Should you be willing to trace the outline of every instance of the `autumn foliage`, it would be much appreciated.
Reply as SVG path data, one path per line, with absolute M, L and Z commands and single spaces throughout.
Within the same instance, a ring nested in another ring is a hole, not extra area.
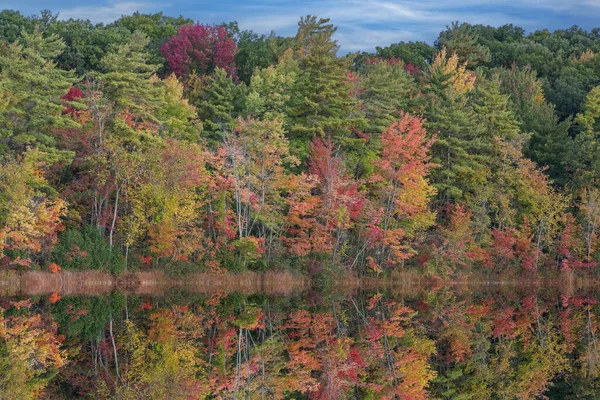
M 166 60 L 170 70 L 178 76 L 188 76 L 193 73 L 203 74 L 212 72 L 217 68 L 222 68 L 231 76 L 235 76 L 236 72 L 234 61 L 234 57 L 237 51 L 237 47 L 234 41 L 228 35 L 226 29 L 222 26 L 206 25 L 199 24 L 190 26 L 186 25 L 179 27 L 176 35 L 172 36 L 160 49 Z
M 167 273 L 290 270 L 321 277 L 342 269 L 360 275 L 392 274 L 400 269 L 443 278 L 473 272 L 554 277 L 562 272 L 589 273 L 597 268 L 599 200 L 596 155 L 600 94 L 597 88 L 576 89 L 580 98 L 577 115 L 558 117 L 548 98 L 561 88 L 544 85 L 531 68 L 505 60 L 499 68 L 490 68 L 495 61 L 467 26 L 454 26 L 441 35 L 436 50 L 423 43 L 398 44 L 369 55 L 339 58 L 335 27 L 326 18 L 302 17 L 295 38 L 256 35 L 235 25 L 209 25 L 158 15 L 135 15 L 113 28 L 131 31 L 121 38 L 106 36 L 110 46 L 81 63 L 95 65 L 83 75 L 79 65 L 67 70 L 63 67 L 87 51 L 72 39 L 31 26 L 0 50 L 0 204 L 0 265 L 12 269 L 91 269 L 117 274 L 133 270 L 163 269 Z M 585 70 L 596 59 L 597 51 L 587 50 L 559 58 Z M 488 63 L 485 70 L 474 70 L 479 63 Z

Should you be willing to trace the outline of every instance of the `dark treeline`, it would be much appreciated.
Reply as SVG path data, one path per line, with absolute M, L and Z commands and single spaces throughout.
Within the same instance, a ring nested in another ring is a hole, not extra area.
M 551 276 L 559 271 L 596 271 L 598 255 L 599 190 L 600 30 L 525 31 L 512 25 L 495 27 L 454 23 L 441 33 L 435 43 L 399 43 L 368 53 L 339 56 L 334 27 L 327 18 L 301 17 L 295 38 L 241 31 L 235 22 L 217 26 L 156 14 L 132 14 L 105 26 L 80 20 L 59 20 L 49 10 L 30 18 L 6 9 L 0 13 L 0 246 L 3 268 L 93 269 L 113 272 L 160 267 L 172 271 L 291 269 L 315 274 L 340 268 L 364 274 L 403 268 L 438 276 L 473 270 L 504 274 L 539 273 Z

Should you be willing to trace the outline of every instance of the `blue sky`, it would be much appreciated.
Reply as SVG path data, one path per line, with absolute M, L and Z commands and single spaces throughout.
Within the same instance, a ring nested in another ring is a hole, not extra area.
M 511 22 L 530 31 L 543 28 L 556 29 L 567 28 L 575 24 L 586 29 L 600 27 L 600 0 L 490 0 L 486 1 L 462 0 L 267 0 L 252 1 L 232 0 L 93 0 L 0 0 L 0 9 L 16 9 L 27 15 L 36 14 L 42 9 L 47 8 L 60 13 L 60 18 L 82 18 L 97 22 L 110 22 L 122 15 L 138 11 L 146 13 L 162 11 L 166 14 L 176 16 L 180 14 L 203 23 L 215 23 L 237 20 L 242 28 L 264 33 L 274 30 L 281 35 L 294 35 L 299 16 L 310 14 L 331 18 L 333 23 L 339 27 L 336 37 L 341 46 L 341 53 L 360 50 L 371 51 L 377 46 L 383 46 L 403 40 L 423 40 L 431 43 L 445 26 L 456 20 L 496 26 Z

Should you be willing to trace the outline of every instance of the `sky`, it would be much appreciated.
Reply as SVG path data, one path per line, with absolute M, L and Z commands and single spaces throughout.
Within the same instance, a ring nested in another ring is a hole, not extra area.
M 58 12 L 61 19 L 78 18 L 107 23 L 133 12 L 152 13 L 161 11 L 170 16 L 182 15 L 203 23 L 216 23 L 237 21 L 242 29 L 251 29 L 259 33 L 268 33 L 273 30 L 282 35 L 291 35 L 295 33 L 300 16 L 310 14 L 329 18 L 339 28 L 336 37 L 341 47 L 340 52 L 373 51 L 376 46 L 384 46 L 401 41 L 425 41 L 431 44 L 441 31 L 453 21 L 497 26 L 509 23 L 525 28 L 528 32 L 545 28 L 552 30 L 568 28 L 577 25 L 588 30 L 600 26 L 600 0 L 490 0 L 486 1 L 464 0 L 259 0 L 255 1 L 233 0 L 77 0 L 0 0 L 0 9 L 18 10 L 25 15 L 37 14 L 42 8 Z

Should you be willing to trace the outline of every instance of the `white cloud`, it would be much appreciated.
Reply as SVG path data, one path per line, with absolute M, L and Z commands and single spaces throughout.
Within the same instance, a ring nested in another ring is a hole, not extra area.
M 547 26 L 548 21 L 570 16 L 570 22 L 580 17 L 589 18 L 600 17 L 600 0 L 385 0 L 262 0 L 258 1 L 216 0 L 212 3 L 208 0 L 171 0 L 170 9 L 175 10 L 184 4 L 188 12 L 181 10 L 185 15 L 194 18 L 194 13 L 201 22 L 219 23 L 223 21 L 237 20 L 242 29 L 251 29 L 262 34 L 274 30 L 283 35 L 294 35 L 300 16 L 309 14 L 331 18 L 331 22 L 339 27 L 336 37 L 340 44 L 342 53 L 359 50 L 373 50 L 376 45 L 383 46 L 403 40 L 422 40 L 431 42 L 447 24 L 457 21 L 498 26 L 509 22 L 528 29 L 537 29 Z M 94 22 L 109 22 L 119 18 L 123 14 L 130 14 L 136 11 L 151 12 L 165 10 L 169 5 L 152 0 L 109 0 L 108 4 L 93 6 L 81 6 L 61 11 L 61 18 L 87 18 Z
M 457 20 L 463 22 L 496 26 L 509 23 L 529 29 L 544 27 L 549 16 L 555 20 L 563 15 L 592 17 L 596 16 L 600 17 L 600 0 L 451 0 L 309 0 L 294 2 L 283 0 L 273 0 L 265 4 L 241 5 L 241 16 L 238 20 L 241 27 L 265 33 L 273 29 L 282 34 L 293 34 L 296 30 L 297 22 L 300 16 L 310 14 L 329 18 L 339 28 L 336 37 L 342 47 L 341 51 L 372 50 L 376 45 L 383 46 L 403 40 L 433 40 L 446 25 Z M 232 19 L 236 16 L 224 15 L 224 19 Z
M 289 31 L 290 28 L 295 29 L 302 14 L 277 14 L 269 15 L 260 13 L 258 16 L 247 16 L 237 19 L 237 21 L 241 29 L 250 29 L 259 32 L 268 33 L 273 30 L 280 32 Z M 222 20 L 229 20 L 234 19 L 231 17 L 226 17 Z
M 111 22 L 119 18 L 123 15 L 129 15 L 137 11 L 144 12 L 157 10 L 159 7 L 152 3 L 140 1 L 112 1 L 105 5 L 91 6 L 80 6 L 59 11 L 59 19 L 66 19 L 72 18 L 77 19 L 88 19 L 95 23 L 101 22 L 106 23 Z
M 343 46 L 342 53 L 361 51 L 367 49 L 375 49 L 376 46 L 385 46 L 385 45 L 401 41 L 408 41 L 416 39 L 414 33 L 404 30 L 374 30 L 357 27 L 357 28 L 339 30 L 336 34 L 336 38 Z
M 281 34 L 294 34 L 300 16 L 310 14 L 331 18 L 332 23 L 338 26 L 336 37 L 342 48 L 342 52 L 362 50 L 373 50 L 376 45 L 383 46 L 403 40 L 423 40 L 430 41 L 451 22 L 457 20 L 483 24 L 498 25 L 509 23 L 526 25 L 528 21 L 500 12 L 491 13 L 478 11 L 474 4 L 482 1 L 464 0 L 449 2 L 438 0 L 434 1 L 420 0 L 349 0 L 305 1 L 290 5 L 287 1 L 271 1 L 263 6 L 254 4 L 250 6 L 242 6 L 242 11 L 247 13 L 237 20 L 243 29 L 252 29 L 258 32 L 266 33 L 272 29 Z M 493 0 L 485 4 L 495 3 L 508 3 L 507 1 Z

